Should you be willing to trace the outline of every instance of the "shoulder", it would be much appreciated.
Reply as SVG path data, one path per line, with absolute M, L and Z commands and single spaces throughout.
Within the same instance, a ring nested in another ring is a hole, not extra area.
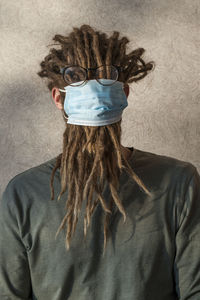
M 43 186 L 43 187 L 47 185 L 49 186 L 50 178 L 52 171 L 56 161 L 56 158 L 53 158 L 49 160 L 28 169 L 16 175 L 12 178 L 10 179 L 5 188 L 3 192 L 1 201 L 4 202 L 6 201 L 7 204 L 12 203 L 14 198 L 15 203 L 26 195 L 30 196 L 33 191 L 37 192 L 38 189 Z
M 184 160 L 179 159 L 171 156 L 165 155 L 160 154 L 147 151 L 139 150 L 141 149 L 136 149 L 135 161 L 135 165 L 140 168 L 152 169 L 155 171 L 161 170 L 162 171 L 168 171 L 183 170 L 187 169 L 193 172 L 196 168 L 191 162 Z
M 133 169 L 135 165 L 136 172 L 144 178 L 146 182 L 149 182 L 151 186 L 159 187 L 163 189 L 163 187 L 167 188 L 170 186 L 178 184 L 186 184 L 197 170 L 195 166 L 191 162 L 184 160 L 179 159 L 174 157 L 155 153 L 136 149 L 135 158 L 133 164 Z

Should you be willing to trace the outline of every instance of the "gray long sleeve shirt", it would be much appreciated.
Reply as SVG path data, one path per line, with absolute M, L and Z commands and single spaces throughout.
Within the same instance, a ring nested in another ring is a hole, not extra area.
M 200 300 L 200 177 L 195 166 L 190 163 L 166 156 L 134 149 L 130 162 L 135 172 L 152 192 L 152 196 L 147 196 L 125 172 L 120 176 L 120 197 L 127 213 L 127 220 L 124 224 L 122 214 L 116 211 L 111 220 L 110 230 L 111 236 L 108 240 L 104 258 L 103 254 L 103 210 L 99 204 L 94 212 L 85 243 L 83 239 L 83 221 L 84 213 L 80 216 L 75 233 L 71 241 L 71 246 L 68 252 L 65 247 L 65 230 L 60 232 L 55 240 L 55 234 L 65 214 L 66 191 L 59 202 L 50 200 L 50 176 L 55 162 L 54 158 L 40 165 L 27 170 L 11 179 L 3 193 L 0 205 L 0 300 L 30 299 L 45 300 L 181 300 Z M 57 170 L 54 183 L 56 200 L 60 190 L 59 170 Z M 108 188 L 104 189 L 104 197 L 108 198 Z

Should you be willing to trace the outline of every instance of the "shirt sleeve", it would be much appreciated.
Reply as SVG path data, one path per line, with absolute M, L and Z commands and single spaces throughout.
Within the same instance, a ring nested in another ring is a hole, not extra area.
M 179 228 L 176 234 L 176 253 L 174 263 L 174 273 L 175 277 L 176 291 L 179 300 L 195 300 L 200 299 L 200 176 L 195 167 L 193 167 L 193 172 L 190 178 L 186 188 L 184 188 L 182 192 L 182 196 L 183 202 L 179 220 Z
M 16 202 L 17 194 L 12 184 L 8 184 L 0 200 L 0 299 L 13 300 L 21 299 L 27 300 L 31 299 L 31 282 L 28 262 L 26 249 L 20 237 L 19 223 L 19 219 L 17 217 L 17 207 Z

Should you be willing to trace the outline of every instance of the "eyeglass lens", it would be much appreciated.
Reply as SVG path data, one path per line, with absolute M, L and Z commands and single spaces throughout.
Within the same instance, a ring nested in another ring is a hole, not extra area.
M 64 79 L 67 84 L 75 86 L 83 84 L 86 81 L 87 77 L 87 73 L 85 69 L 81 67 L 77 66 L 71 66 L 67 68 L 66 67 L 64 74 Z M 111 65 L 109 66 L 101 66 L 97 68 L 94 71 L 95 79 L 101 84 L 106 85 L 108 85 L 102 82 L 101 83 L 101 79 L 110 79 L 116 81 L 118 78 L 118 71 L 116 67 Z M 107 84 L 110 85 L 110 84 L 111 83 Z

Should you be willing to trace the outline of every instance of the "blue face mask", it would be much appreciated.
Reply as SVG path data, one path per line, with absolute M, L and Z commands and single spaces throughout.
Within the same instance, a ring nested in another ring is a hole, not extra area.
M 66 93 L 64 104 L 64 110 L 68 116 L 68 124 L 84 125 L 93 126 L 101 126 L 111 124 L 117 122 L 121 119 L 123 110 L 128 106 L 127 98 L 124 92 L 123 87 L 123 83 L 118 81 L 113 84 L 109 86 L 102 85 L 95 80 L 90 80 L 79 86 L 67 86 L 63 88 L 66 90 L 58 89 Z M 101 82 L 106 84 L 114 82 L 113 80 L 107 79 L 101 79 Z

